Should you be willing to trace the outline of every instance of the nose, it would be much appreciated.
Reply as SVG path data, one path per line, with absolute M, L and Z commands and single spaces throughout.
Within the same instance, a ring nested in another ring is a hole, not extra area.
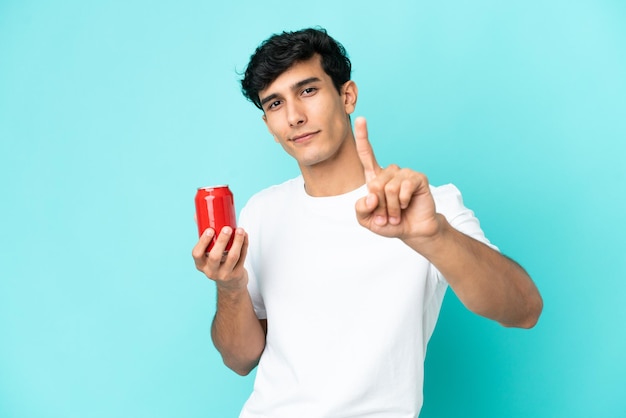
M 290 127 L 292 127 L 304 124 L 306 122 L 306 118 L 304 110 L 300 104 L 296 101 L 297 102 L 292 102 L 287 105 L 287 119 Z

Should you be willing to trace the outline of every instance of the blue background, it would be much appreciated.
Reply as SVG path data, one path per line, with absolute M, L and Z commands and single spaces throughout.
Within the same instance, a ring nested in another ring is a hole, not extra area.
M 254 376 L 240 378 L 224 367 L 210 340 L 209 327 L 215 307 L 214 285 L 194 269 L 190 253 L 197 237 L 192 200 L 198 185 L 229 183 L 239 208 L 257 190 L 299 174 L 296 165 L 268 135 L 258 110 L 239 95 L 238 76 L 257 43 L 276 32 L 320 24 L 345 45 L 352 59 L 360 96 L 356 114 L 368 117 L 371 141 L 381 165 L 395 163 L 427 173 L 433 184 L 454 183 L 464 192 L 465 203 L 477 213 L 489 238 L 529 270 L 546 300 L 539 326 L 529 331 L 502 328 L 465 310 L 449 291 L 426 360 L 424 417 L 626 417 L 626 265 L 625 248 L 626 8 L 624 1 L 390 1 L 368 6 L 357 0 L 304 2 L 112 1 L 107 2 L 0 0 L 0 417 L 235 417 L 251 389 Z

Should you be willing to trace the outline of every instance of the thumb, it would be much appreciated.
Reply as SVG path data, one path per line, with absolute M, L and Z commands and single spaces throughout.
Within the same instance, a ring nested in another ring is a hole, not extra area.
M 371 216 L 378 205 L 378 196 L 373 193 L 369 193 L 368 195 L 361 198 L 356 202 L 355 207 L 358 222 L 362 223 Z

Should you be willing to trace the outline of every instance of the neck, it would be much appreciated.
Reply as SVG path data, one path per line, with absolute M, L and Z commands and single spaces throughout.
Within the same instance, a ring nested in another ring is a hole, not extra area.
M 300 166 L 304 181 L 307 194 L 315 197 L 334 196 L 350 192 L 365 184 L 365 178 L 363 167 L 357 154 L 354 140 L 346 142 L 348 149 L 339 157 L 325 161 L 321 163 L 310 166 Z

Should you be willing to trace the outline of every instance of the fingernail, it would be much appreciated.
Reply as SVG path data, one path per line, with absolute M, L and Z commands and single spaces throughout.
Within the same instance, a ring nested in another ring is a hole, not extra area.
M 228 226 L 226 226 L 222 228 L 222 233 L 229 234 L 233 233 L 232 232 L 232 229 Z
M 386 217 L 380 215 L 376 215 L 374 221 L 377 225 L 385 225 L 386 221 Z
M 213 230 L 209 228 L 210 229 L 206 229 L 204 233 L 206 237 L 207 236 L 212 236 L 213 234 Z
M 369 207 L 373 206 L 374 203 L 375 205 L 375 195 L 373 194 L 369 194 L 366 199 L 366 205 Z
M 400 219 L 397 217 L 390 217 L 389 220 L 390 223 L 396 225 L 400 223 Z

